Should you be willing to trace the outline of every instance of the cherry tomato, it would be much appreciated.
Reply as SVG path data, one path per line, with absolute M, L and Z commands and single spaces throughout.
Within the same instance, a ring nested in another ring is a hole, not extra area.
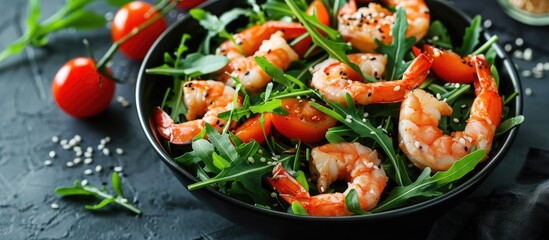
M 470 60 L 467 56 L 463 58 L 457 54 L 451 51 L 438 49 L 430 45 L 426 44 L 423 46 L 423 50 L 435 57 L 434 58 L 432 66 L 432 69 L 436 75 L 446 82 L 459 83 L 469 83 L 473 82 L 476 78 L 476 71 L 473 65 Z
M 262 128 L 261 126 L 260 121 L 261 114 L 259 114 L 247 120 L 246 122 L 236 129 L 235 134 L 238 138 L 244 142 L 250 142 L 253 138 L 261 144 L 265 141 Z M 272 123 L 272 115 L 269 113 L 264 113 L 264 125 L 265 135 L 268 136 L 270 132 Z
M 207 0 L 183 0 L 178 3 L 178 7 L 187 10 L 189 10 L 205 2 Z
M 120 8 L 114 17 L 111 30 L 112 41 L 115 42 L 123 38 L 149 19 L 159 14 L 159 12 L 150 3 L 139 1 L 135 1 L 126 4 Z M 167 27 L 165 19 L 161 18 L 125 42 L 120 47 L 120 51 L 129 58 L 138 61 L 143 60 L 149 49 L 155 41 L 164 31 Z
M 115 82 L 97 71 L 95 63 L 91 58 L 76 58 L 67 62 L 59 69 L 54 78 L 52 85 L 52 90 L 53 96 L 58 106 L 64 111 L 70 115 L 79 118 L 89 117 L 97 114 L 107 108 L 111 102 L 115 91 Z
M 314 0 L 309 6 L 306 12 L 309 16 L 315 14 L 318 20 L 324 25 L 329 26 L 330 22 L 330 18 L 327 10 L 321 0 Z M 294 45 L 293 48 L 300 56 L 303 56 L 311 45 L 312 40 L 310 36 L 309 36 Z M 321 33 L 323 33 L 322 30 Z
M 306 143 L 313 143 L 325 139 L 325 134 L 329 128 L 333 127 L 337 124 L 337 120 L 321 112 L 310 105 L 309 100 L 300 100 L 293 98 L 282 99 L 282 107 L 288 111 L 288 115 L 283 115 L 273 114 L 272 121 L 275 128 L 284 136 L 291 139 L 299 139 Z

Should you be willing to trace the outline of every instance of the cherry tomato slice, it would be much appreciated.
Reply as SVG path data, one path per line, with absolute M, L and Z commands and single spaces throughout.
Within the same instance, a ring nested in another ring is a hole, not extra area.
M 272 119 L 273 124 L 277 131 L 281 133 L 284 136 L 291 139 L 299 139 L 306 143 L 313 143 L 325 139 L 325 134 L 329 128 L 333 127 L 337 124 L 337 120 L 321 112 L 310 105 L 309 100 L 300 100 L 293 98 L 282 99 L 282 107 L 288 111 L 288 115 L 283 115 L 273 114 Z
M 111 31 L 112 41 L 115 42 L 123 38 L 149 19 L 154 17 L 159 14 L 153 5 L 146 2 L 138 1 L 127 3 L 127 4 L 120 8 L 114 17 Z M 164 31 L 167 27 L 165 19 L 161 18 L 125 42 L 120 47 L 120 51 L 129 58 L 138 61 L 143 60 L 149 49 L 155 41 Z
M 99 113 L 108 107 L 112 100 L 115 90 L 115 82 L 97 71 L 95 63 L 91 58 L 76 58 L 67 62 L 59 69 L 54 78 L 52 85 L 52 90 L 53 96 L 58 106 L 65 112 L 74 117 L 83 118 L 93 116 Z
M 321 0 L 314 0 L 309 6 L 306 12 L 309 16 L 315 14 L 320 23 L 324 25 L 329 26 L 330 24 L 330 19 L 329 14 L 326 8 L 322 2 Z M 294 45 L 293 48 L 300 56 L 303 56 L 311 45 L 312 40 L 310 36 L 309 36 Z
M 235 134 L 238 138 L 244 142 L 249 142 L 254 139 L 262 145 L 265 140 L 260 122 L 261 114 L 259 114 L 249 119 L 235 130 Z M 269 113 L 264 113 L 264 125 L 265 135 L 268 136 L 270 132 L 272 123 L 272 115 Z
M 432 69 L 436 75 L 446 82 L 457 83 L 469 83 L 473 82 L 476 78 L 476 71 L 468 56 L 463 58 L 457 54 L 451 51 L 443 50 L 438 49 L 430 45 L 426 44 L 423 46 L 423 50 L 435 57 L 434 58 L 432 66 Z

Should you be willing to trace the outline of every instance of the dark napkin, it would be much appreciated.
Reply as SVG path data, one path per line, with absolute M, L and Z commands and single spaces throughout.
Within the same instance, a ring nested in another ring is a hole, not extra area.
M 428 239 L 513 239 L 549 239 L 549 151 L 535 148 L 530 148 L 524 165 L 517 177 L 517 183 L 496 188 L 488 196 L 474 197 L 466 200 L 436 221 L 429 234 Z

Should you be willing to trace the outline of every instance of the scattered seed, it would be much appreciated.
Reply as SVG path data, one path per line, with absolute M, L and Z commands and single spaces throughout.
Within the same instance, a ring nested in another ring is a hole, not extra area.
M 527 96 L 531 96 L 533 93 L 533 92 L 531 88 L 527 88 L 525 89 L 525 93 Z
M 436 96 L 437 99 L 440 100 L 442 98 L 440 93 L 437 93 Z
M 513 52 L 513 56 L 518 59 L 521 59 L 523 56 L 523 52 L 520 50 L 516 50 Z
M 92 152 L 85 152 L 84 155 L 86 158 L 91 158 L 93 156 Z
M 395 91 L 399 91 L 401 88 L 401 87 L 397 85 L 398 86 L 395 86 L 393 90 Z
M 110 155 L 110 150 L 107 148 L 103 148 L 102 151 L 103 154 L 107 156 Z
M 75 156 L 77 157 L 81 157 L 82 156 L 82 152 L 81 151 L 77 151 L 76 153 L 75 151 Z
M 59 205 L 55 203 L 53 203 L 50 205 L 52 209 L 59 209 Z
M 76 135 L 72 138 L 75 139 L 76 142 L 80 142 L 82 139 L 80 135 Z
M 116 172 L 122 172 L 123 170 L 124 169 L 120 166 L 116 166 L 116 168 L 115 166 L 113 170 Z
M 60 141 L 60 144 L 63 145 L 67 145 L 68 144 L 68 140 L 64 139 Z
M 84 172 L 85 175 L 92 175 L 93 173 L 94 172 L 90 169 L 86 169 Z
M 523 60 L 530 61 L 533 59 L 533 52 L 531 48 L 526 48 L 523 53 L 523 57 L 525 59 Z
M 102 166 L 101 165 L 97 165 L 95 168 L 96 173 L 97 172 L 101 172 L 102 170 Z
M 521 74 L 523 77 L 530 77 L 532 74 L 533 73 L 529 70 L 523 70 Z
M 51 139 L 53 143 L 58 143 L 59 141 L 59 137 L 57 136 L 53 136 Z
M 52 161 L 50 160 L 45 160 L 44 163 L 44 165 L 48 166 L 52 165 Z
M 457 118 L 453 118 L 453 122 L 455 123 L 459 123 L 461 121 Z
M 490 28 L 492 25 L 492 21 L 490 19 L 486 19 L 488 20 L 485 20 L 483 24 L 484 28 Z
M 519 37 L 520 38 L 515 39 L 515 44 L 520 47 L 521 46 L 524 44 L 524 40 L 523 39 Z
M 415 141 L 414 144 L 416 148 L 419 148 L 421 146 L 419 141 Z
M 353 120 L 348 118 L 344 120 L 347 121 L 345 122 L 351 123 L 352 121 Z
M 74 159 L 73 162 L 75 165 L 80 163 L 82 160 L 82 159 L 78 157 Z
M 124 152 L 125 151 L 121 148 L 116 148 L 115 151 L 118 155 L 122 155 Z
M 56 156 L 56 152 L 54 151 L 50 151 L 49 154 L 50 159 L 51 158 L 55 158 Z
M 90 146 L 88 146 L 86 150 L 86 152 L 91 152 L 89 153 L 93 152 L 93 148 Z
M 67 162 L 66 161 L 66 166 L 69 167 L 73 167 L 74 165 L 75 164 L 71 161 Z
M 277 197 L 277 193 L 275 192 L 271 192 L 271 197 L 276 198 Z
M 84 160 L 84 164 L 88 164 L 87 165 L 92 163 L 93 161 L 93 159 L 91 158 L 87 158 L 85 159 Z
M 67 150 L 71 148 L 71 145 L 67 144 L 66 145 L 62 145 L 62 148 L 66 150 Z
M 468 107 L 466 106 L 468 105 L 465 104 L 461 105 L 462 110 L 463 109 Z
M 511 52 L 512 50 L 512 45 L 510 44 L 505 44 L 504 46 L 504 50 L 507 52 Z
M 84 179 L 81 181 L 81 185 L 84 186 L 88 185 L 88 180 L 86 179 Z
M 261 162 L 265 162 L 267 160 L 263 157 L 261 157 L 260 160 Z

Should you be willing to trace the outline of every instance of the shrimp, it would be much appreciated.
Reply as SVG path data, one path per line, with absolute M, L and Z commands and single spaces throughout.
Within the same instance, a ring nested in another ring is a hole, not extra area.
M 311 85 L 320 91 L 327 100 L 346 104 L 346 93 L 349 93 L 354 102 L 359 104 L 366 105 L 372 103 L 388 103 L 402 101 L 406 92 L 419 86 L 425 79 L 428 74 L 433 61 L 432 57 L 427 53 L 423 53 L 416 58 L 404 73 L 402 80 L 388 81 L 381 81 L 374 83 L 365 83 L 361 76 L 350 68 L 348 65 L 329 59 L 315 66 L 312 71 L 313 75 Z M 349 59 L 358 65 L 363 73 L 374 76 L 378 79 L 383 74 L 387 60 L 384 55 L 372 53 L 349 54 Z
M 377 39 L 384 43 L 392 43 L 392 35 L 391 31 L 396 17 L 394 13 L 377 3 L 369 3 L 368 7 L 362 7 L 357 9 L 356 0 L 350 0 L 338 13 L 338 17 L 339 21 L 338 30 L 341 33 L 345 40 L 350 42 L 352 46 L 363 52 L 373 52 L 377 45 L 374 39 Z M 418 42 L 426 35 L 430 22 L 430 16 L 429 9 L 423 0 L 383 0 L 385 4 L 396 8 L 403 7 L 406 13 L 408 25 L 409 25 L 406 35 L 407 37 L 414 36 Z
M 312 159 L 310 166 L 310 171 L 318 176 L 317 185 L 318 191 L 322 194 L 311 196 L 279 163 L 273 170 L 273 177 L 267 179 L 279 193 L 281 197 L 289 203 L 298 202 L 303 206 L 309 215 L 318 216 L 343 216 L 354 215 L 346 208 L 345 197 L 351 189 L 356 190 L 361 208 L 368 211 L 376 206 L 387 183 L 388 179 L 384 171 L 380 166 L 381 162 L 376 151 L 355 142 L 356 143 L 344 143 L 328 144 L 314 148 L 311 153 Z M 324 193 L 328 188 L 330 184 L 338 179 L 343 180 L 348 182 L 348 188 L 342 193 Z
M 475 64 L 477 78 L 475 82 L 475 98 L 470 111 L 470 116 L 464 131 L 451 132 L 451 136 L 445 135 L 438 127 L 441 116 L 448 116 L 452 114 L 452 109 L 446 102 L 438 100 L 430 94 L 422 90 L 418 89 L 408 93 L 401 106 L 399 125 L 399 143 L 402 150 L 411 161 L 419 168 L 429 167 L 436 171 L 443 171 L 451 167 L 454 162 L 460 159 L 470 152 L 474 145 L 479 149 L 485 149 L 486 153 L 490 151 L 495 132 L 501 120 L 502 112 L 502 100 L 498 93 L 497 85 L 483 56 L 474 56 L 471 61 Z M 483 160 L 487 158 L 486 154 Z
M 182 123 L 177 124 L 159 107 L 154 110 L 155 119 L 159 134 L 174 144 L 185 144 L 191 142 L 194 137 L 203 129 L 207 122 L 221 132 L 226 123 L 226 121 L 217 117 L 218 114 L 232 109 L 233 105 L 233 98 L 236 93 L 234 89 L 219 82 L 211 80 L 193 80 L 184 84 L 184 102 L 188 110 L 186 116 L 187 121 Z M 240 100 L 239 98 L 236 105 L 240 106 Z
M 265 56 L 268 61 L 278 68 L 284 70 L 289 67 L 290 63 L 298 59 L 297 53 L 291 48 L 283 37 L 285 35 L 280 31 L 275 33 L 267 40 L 263 42 L 254 56 L 242 57 L 236 57 L 229 61 L 228 65 L 223 70 L 223 72 L 228 72 L 230 75 L 222 74 L 218 80 L 225 82 L 228 85 L 234 85 L 233 77 L 238 77 L 244 88 L 249 91 L 253 92 L 257 92 L 265 87 L 272 79 L 267 73 L 265 73 L 255 60 L 255 56 Z

